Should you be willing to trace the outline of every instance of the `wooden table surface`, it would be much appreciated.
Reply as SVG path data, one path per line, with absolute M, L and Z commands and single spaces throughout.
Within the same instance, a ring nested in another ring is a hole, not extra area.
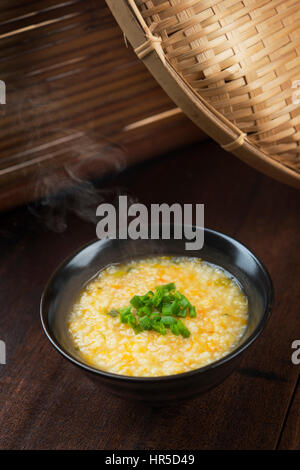
M 7 365 L 0 365 L 0 449 L 276 449 L 300 449 L 300 426 L 299 413 L 300 401 L 299 366 L 291 364 L 292 342 L 300 337 L 300 225 L 299 221 L 300 193 L 261 175 L 222 150 L 215 143 L 207 142 L 178 151 L 134 168 L 98 184 L 98 192 L 86 185 L 82 193 L 77 187 L 77 197 L 66 192 L 59 201 L 48 200 L 49 207 L 25 207 L 1 215 L 0 234 L 1 238 L 0 337 L 7 344 Z M 82 373 L 58 354 L 49 343 L 42 330 L 39 317 L 39 303 L 42 291 L 52 271 L 72 251 L 95 237 L 95 223 L 78 218 L 74 213 L 81 209 L 80 217 L 88 218 L 100 200 L 114 200 L 121 192 L 142 203 L 205 203 L 206 226 L 227 233 L 249 246 L 268 267 L 274 282 L 276 297 L 273 314 L 263 334 L 250 349 L 238 370 L 221 385 L 205 395 L 174 408 L 153 409 L 106 395 Z M 67 220 L 62 215 L 69 210 Z

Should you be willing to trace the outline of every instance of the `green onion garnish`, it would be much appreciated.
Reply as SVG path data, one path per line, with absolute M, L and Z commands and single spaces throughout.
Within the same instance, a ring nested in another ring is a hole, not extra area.
M 116 310 L 116 308 L 107 313 L 113 317 L 119 316 L 121 323 L 129 325 L 134 331 L 137 334 L 143 331 L 147 331 L 154 330 L 165 336 L 168 328 L 174 335 L 180 335 L 187 339 L 190 335 L 190 332 L 181 319 L 186 318 L 189 313 L 190 318 L 196 318 L 196 310 L 184 295 L 177 291 L 174 282 L 166 285 L 162 285 L 155 288 L 155 292 L 150 291 L 142 296 L 135 295 L 130 301 L 130 306 Z

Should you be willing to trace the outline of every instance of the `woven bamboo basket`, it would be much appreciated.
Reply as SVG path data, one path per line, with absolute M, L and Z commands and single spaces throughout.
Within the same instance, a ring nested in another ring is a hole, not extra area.
M 144 62 L 158 82 L 181 109 L 204 131 L 223 147 L 255 168 L 276 179 L 300 189 L 300 91 L 296 89 L 300 84 L 300 17 L 299 0 L 106 0 L 110 8 L 137 55 Z

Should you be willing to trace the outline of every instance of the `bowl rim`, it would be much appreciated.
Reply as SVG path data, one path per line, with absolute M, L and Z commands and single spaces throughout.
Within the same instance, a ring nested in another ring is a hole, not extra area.
M 263 331 L 271 315 L 274 299 L 274 286 L 270 275 L 266 267 L 254 253 L 247 246 L 236 239 L 230 236 L 212 229 L 199 227 L 195 225 L 191 225 L 195 229 L 200 229 L 215 236 L 223 239 L 239 248 L 247 251 L 250 256 L 260 268 L 265 277 L 267 284 L 267 304 L 261 319 L 251 335 L 239 346 L 231 352 L 223 357 L 205 366 L 181 373 L 176 374 L 150 377 L 148 376 L 133 376 L 123 375 L 98 369 L 78 360 L 65 350 L 51 331 L 48 321 L 46 309 L 44 304 L 49 289 L 55 278 L 64 267 L 76 256 L 87 248 L 95 244 L 106 240 L 95 239 L 81 246 L 75 250 L 58 265 L 49 278 L 42 293 L 40 304 L 40 318 L 43 330 L 48 339 L 52 345 L 61 355 L 80 368 L 97 375 L 116 380 L 144 383 L 183 379 L 197 374 L 215 369 L 229 362 L 239 356 L 253 344 Z

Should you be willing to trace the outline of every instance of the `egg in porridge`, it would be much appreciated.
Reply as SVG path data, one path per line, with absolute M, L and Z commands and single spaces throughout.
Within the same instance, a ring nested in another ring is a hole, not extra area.
M 123 265 L 112 265 L 101 271 L 82 291 L 68 318 L 68 329 L 73 342 L 83 361 L 98 369 L 122 375 L 148 377 L 178 374 L 205 366 L 225 356 L 236 346 L 246 330 L 248 319 L 248 306 L 247 299 L 236 281 L 222 269 L 196 258 L 162 256 L 130 262 Z

